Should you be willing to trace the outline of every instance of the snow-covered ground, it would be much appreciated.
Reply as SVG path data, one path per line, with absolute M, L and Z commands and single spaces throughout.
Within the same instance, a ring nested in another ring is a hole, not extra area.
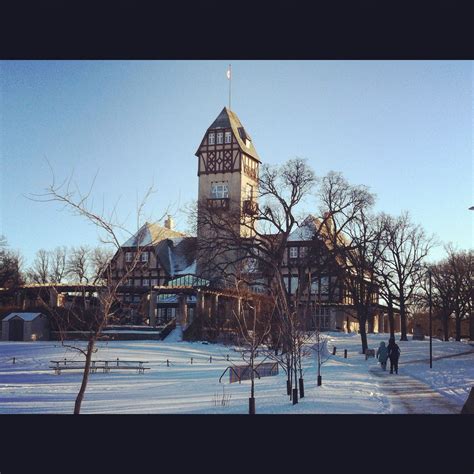
M 435 413 L 430 402 L 430 387 L 460 411 L 474 382 L 474 353 L 456 356 L 461 353 L 474 350 L 471 343 L 433 340 L 433 369 L 429 368 L 429 340 L 400 342 L 401 354 L 399 375 L 380 374 L 381 370 L 374 359 L 365 360 L 365 356 L 360 353 L 360 336 L 353 334 L 328 333 L 330 352 L 335 345 L 338 351 L 322 367 L 323 385 L 317 386 L 315 357 L 306 359 L 305 380 L 305 397 L 293 406 L 286 394 L 286 377 L 281 368 L 279 375 L 256 380 L 256 413 L 277 414 L 327 414 L 378 414 L 403 412 L 403 405 L 395 406 L 393 393 L 388 393 L 393 376 L 423 382 L 427 390 L 422 407 L 426 406 L 426 413 Z M 130 371 L 91 374 L 82 409 L 82 413 L 158 413 L 199 414 L 247 414 L 250 381 L 230 384 L 227 373 L 219 384 L 219 378 L 228 365 L 227 356 L 235 364 L 243 363 L 240 354 L 231 347 L 225 345 L 181 342 L 177 331 L 166 341 L 119 341 L 101 342 L 94 359 L 116 359 L 143 360 L 150 369 L 143 374 Z M 14 342 L 0 342 L 0 413 L 72 413 L 75 398 L 81 382 L 81 373 L 72 371 L 55 375 L 48 361 L 66 358 L 80 360 L 79 354 L 63 347 L 56 341 L 30 343 Z M 368 335 L 369 347 L 377 348 L 381 340 L 387 341 L 387 335 Z M 343 350 L 348 349 L 348 359 L 343 358 Z M 225 407 L 221 405 L 222 398 L 229 399 Z

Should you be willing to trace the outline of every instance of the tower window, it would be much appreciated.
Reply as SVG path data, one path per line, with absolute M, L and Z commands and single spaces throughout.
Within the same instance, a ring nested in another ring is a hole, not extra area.
M 228 183 L 226 182 L 213 182 L 211 186 L 211 197 L 214 199 L 218 199 L 227 198 L 229 197 L 228 192 Z
M 209 145 L 214 145 L 215 143 L 215 135 L 214 133 L 210 133 L 209 135 L 209 139 L 208 141 Z
M 249 184 L 246 184 L 246 199 L 249 200 L 253 200 L 253 186 Z
M 225 143 L 228 144 L 226 143 L 231 143 L 231 132 L 229 131 L 230 132 L 225 132 Z
M 223 132 L 218 132 L 217 135 L 217 144 L 222 144 L 223 142 Z

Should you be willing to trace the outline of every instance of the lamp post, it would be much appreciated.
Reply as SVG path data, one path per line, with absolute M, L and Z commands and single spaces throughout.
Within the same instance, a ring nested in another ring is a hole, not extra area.
M 431 267 L 428 267 L 429 283 L 429 334 L 430 366 L 430 370 L 432 367 L 432 276 Z

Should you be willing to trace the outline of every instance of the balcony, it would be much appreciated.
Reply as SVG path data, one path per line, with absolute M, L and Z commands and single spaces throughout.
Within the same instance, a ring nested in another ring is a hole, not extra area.
M 258 204 L 256 201 L 252 200 L 244 200 L 243 203 L 243 213 L 247 214 L 248 215 L 256 215 L 258 212 Z
M 229 198 L 208 198 L 207 201 L 207 207 L 210 209 L 221 209 L 225 210 L 229 209 Z

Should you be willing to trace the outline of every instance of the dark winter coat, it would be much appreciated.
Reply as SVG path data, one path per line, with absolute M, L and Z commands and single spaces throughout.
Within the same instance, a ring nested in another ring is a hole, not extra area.
M 392 360 L 398 360 L 400 355 L 400 349 L 398 345 L 394 342 L 390 342 L 387 348 L 388 350 L 388 357 Z
M 376 353 L 376 356 L 380 363 L 384 363 L 387 361 L 388 355 L 388 350 L 386 346 L 385 347 L 385 342 L 382 341 Z

